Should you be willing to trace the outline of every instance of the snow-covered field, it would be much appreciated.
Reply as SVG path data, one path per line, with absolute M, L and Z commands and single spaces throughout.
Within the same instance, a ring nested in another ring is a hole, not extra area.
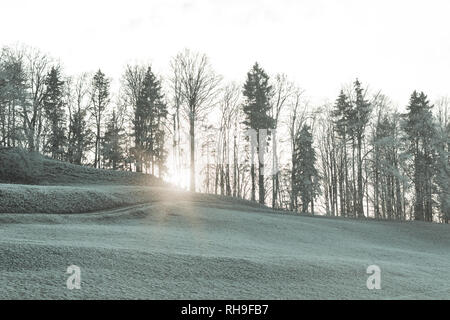
M 0 214 L 0 299 L 16 298 L 20 299 L 41 298 L 49 299 L 72 298 L 189 299 L 320 299 L 420 299 L 425 298 L 450 299 L 450 226 L 434 224 L 364 221 L 284 215 L 259 208 L 206 196 L 196 196 L 173 191 L 147 187 L 148 201 L 114 210 L 80 214 Z M 373 263 L 381 268 L 381 290 L 368 290 L 366 268 Z M 70 264 L 81 267 L 81 289 L 67 290 L 67 268 Z

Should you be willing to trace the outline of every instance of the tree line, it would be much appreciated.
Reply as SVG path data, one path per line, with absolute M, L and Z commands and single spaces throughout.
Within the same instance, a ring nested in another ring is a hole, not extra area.
M 358 79 L 341 90 L 334 102 L 313 106 L 307 100 L 302 89 L 283 74 L 269 75 L 257 62 L 250 68 L 242 83 L 227 82 L 215 72 L 207 56 L 186 49 L 171 58 L 168 75 L 156 75 L 151 66 L 144 64 L 126 65 L 118 89 L 112 92 L 112 79 L 99 70 L 74 76 L 67 75 L 58 61 L 34 48 L 24 47 L 17 48 L 3 47 L 0 54 L 0 145 L 36 151 L 58 160 L 100 168 L 148 173 L 165 178 L 169 172 L 176 178 L 188 169 L 190 190 L 243 198 L 269 205 L 275 209 L 345 217 L 448 222 L 450 214 L 450 127 L 448 112 L 450 99 L 441 98 L 432 104 L 424 92 L 413 91 L 407 106 L 396 107 L 381 91 L 371 93 Z

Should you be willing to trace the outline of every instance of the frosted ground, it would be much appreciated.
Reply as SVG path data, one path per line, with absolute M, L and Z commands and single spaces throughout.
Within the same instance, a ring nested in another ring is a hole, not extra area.
M 17 208 L 21 200 L 25 207 L 15 211 L 24 213 L 0 214 L 0 299 L 26 299 L 37 298 L 52 299 L 119 298 L 142 299 L 260 299 L 421 299 L 425 298 L 450 299 L 450 226 L 410 222 L 390 222 L 364 221 L 285 215 L 243 202 L 233 202 L 227 199 L 178 192 L 171 189 L 150 187 L 92 186 L 27 186 L 2 184 L 0 188 L 4 213 L 7 208 Z M 120 208 L 73 215 L 78 208 L 58 207 L 62 199 L 73 198 L 76 193 L 87 206 L 94 197 L 102 207 L 111 202 Z M 366 268 L 373 263 L 381 267 L 381 290 L 368 290 Z M 69 291 L 66 287 L 68 265 L 78 265 L 81 269 L 81 289 Z M 67 214 L 41 214 L 46 210 L 61 210 Z M 27 197 L 40 200 L 30 203 Z

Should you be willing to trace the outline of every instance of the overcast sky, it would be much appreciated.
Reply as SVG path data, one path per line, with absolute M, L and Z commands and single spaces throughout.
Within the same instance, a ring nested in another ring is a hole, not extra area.
M 334 100 L 342 85 L 349 83 L 357 77 L 373 90 L 381 90 L 402 106 L 406 103 L 413 89 L 423 90 L 433 99 L 450 93 L 450 0 L 395 0 L 271 0 L 162 1 L 44 0 L 0 0 L 0 46 L 21 43 L 37 47 L 61 60 L 66 73 L 75 74 L 100 68 L 114 79 L 118 79 L 126 63 L 139 61 L 152 63 L 157 72 L 166 73 L 172 56 L 185 47 L 208 54 L 216 70 L 228 80 L 243 81 L 252 64 L 257 61 L 271 74 L 283 71 L 303 88 L 314 103 L 319 103 L 326 99 Z

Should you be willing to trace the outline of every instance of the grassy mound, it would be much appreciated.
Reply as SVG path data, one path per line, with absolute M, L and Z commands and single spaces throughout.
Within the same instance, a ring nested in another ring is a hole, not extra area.
M 204 207 L 243 209 L 250 211 L 268 209 L 248 201 L 210 195 L 186 192 L 174 188 L 139 186 L 99 185 L 73 186 L 46 186 L 11 184 L 0 184 L 0 213 L 26 213 L 30 214 L 43 213 L 56 213 L 60 214 L 81 213 L 86 213 L 130 206 L 146 203 L 156 204 L 161 202 L 184 201 L 188 206 L 193 203 L 199 206 Z
M 147 202 L 149 198 L 149 191 L 147 187 L 119 186 L 91 186 L 87 187 L 67 186 L 38 186 L 11 184 L 0 185 L 0 213 L 58 213 L 62 214 L 73 213 L 80 213 L 96 211 L 138 204 Z
M 184 192 L 151 175 L 131 172 L 96 169 L 54 160 L 43 156 L 38 153 L 31 153 L 15 148 L 0 148 L 0 213 L 85 213 L 145 203 L 153 203 L 163 201 L 170 201 L 174 199 L 189 202 L 194 202 L 203 207 L 229 208 L 230 206 L 250 210 L 266 210 L 264 206 L 244 200 L 236 199 L 229 197 Z
M 102 184 L 129 185 L 163 185 L 163 181 L 151 175 L 126 171 L 118 171 L 99 169 L 83 166 L 76 165 L 51 159 L 34 152 L 30 153 L 18 148 L 0 148 L 0 183 L 18 183 L 23 184 L 46 185 Z

